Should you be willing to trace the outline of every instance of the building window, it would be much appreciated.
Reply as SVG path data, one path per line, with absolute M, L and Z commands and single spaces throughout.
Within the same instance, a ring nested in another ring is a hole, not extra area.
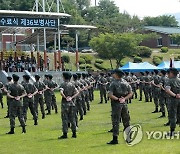
M 162 42 L 162 37 L 158 39 L 157 42 L 157 46 L 162 46 L 163 45 Z
M 176 42 L 172 39 L 170 39 L 170 46 L 178 46 Z

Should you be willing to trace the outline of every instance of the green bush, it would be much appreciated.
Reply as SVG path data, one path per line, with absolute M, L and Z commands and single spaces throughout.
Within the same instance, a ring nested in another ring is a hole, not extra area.
M 92 60 L 93 60 L 93 56 L 91 55 L 82 55 L 79 57 L 85 60 L 87 64 L 91 64 Z
M 167 48 L 169 47 L 161 47 L 161 52 L 163 53 L 167 53 L 169 49 Z
M 150 58 L 149 57 L 151 56 L 152 52 L 152 51 L 149 47 L 143 46 L 138 46 L 136 49 L 137 56 L 142 57 Z
M 70 62 L 70 58 L 69 55 L 64 55 L 63 54 L 62 59 L 65 63 L 69 63 Z
M 173 59 L 176 61 L 180 61 L 180 56 L 176 57 Z
M 92 69 L 92 66 L 89 64 L 81 64 L 79 67 L 79 68 L 85 70 L 83 69 L 88 69 L 86 70 L 91 69 Z
M 138 63 L 142 62 L 142 58 L 140 57 L 134 57 L 134 63 Z
M 105 60 L 100 59 L 96 59 L 95 62 L 96 63 L 102 64 L 104 61 Z
M 96 63 L 93 65 L 98 69 L 102 70 L 106 70 L 106 69 L 102 64 Z
M 85 59 L 81 58 L 79 60 L 79 64 L 85 64 L 86 63 Z
M 164 59 L 160 56 L 153 56 L 153 62 L 156 66 L 160 64 L 163 60 Z

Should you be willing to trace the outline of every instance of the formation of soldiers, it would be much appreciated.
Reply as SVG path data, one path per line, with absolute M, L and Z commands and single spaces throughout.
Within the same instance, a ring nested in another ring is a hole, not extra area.
M 51 111 L 55 110 L 56 115 L 58 112 L 58 108 L 54 91 L 58 89 L 62 97 L 61 106 L 62 130 L 63 134 L 58 139 L 67 139 L 68 128 L 71 127 L 73 139 L 77 137 L 76 130 L 78 126 L 78 121 L 84 119 L 84 117 L 90 109 L 91 102 L 94 100 L 94 88 L 97 87 L 100 91 L 100 105 L 104 102 L 107 103 L 110 99 L 112 114 L 112 128 L 109 132 L 113 132 L 113 140 L 107 143 L 110 144 L 118 144 L 119 127 L 119 123 L 122 122 L 124 127 L 124 131 L 129 135 L 130 127 L 130 116 L 127 104 L 132 103 L 132 99 L 138 99 L 137 91 L 139 88 L 139 101 L 145 99 L 144 102 L 150 102 L 154 101 L 155 109 L 152 113 L 162 113 L 161 118 L 166 116 L 165 111 L 165 107 L 167 108 L 168 116 L 168 121 L 164 126 L 170 126 L 170 133 L 167 135 L 173 136 L 176 128 L 176 124 L 180 124 L 180 79 L 178 75 L 179 72 L 174 68 L 171 68 L 167 71 L 164 70 L 160 71 L 154 70 L 154 72 L 141 72 L 138 74 L 124 72 L 118 69 L 117 69 L 112 72 L 107 74 L 101 73 L 96 79 L 90 74 L 81 73 L 73 74 L 66 72 L 63 73 L 63 78 L 64 82 L 60 85 L 57 85 L 53 80 L 53 75 L 45 75 L 43 82 L 39 75 L 35 75 L 36 82 L 32 84 L 30 81 L 30 76 L 24 74 L 22 84 L 18 83 L 19 76 L 15 75 L 11 77 L 7 77 L 8 83 L 4 86 L 0 82 L 0 97 L 2 107 L 3 107 L 2 96 L 1 94 L 3 90 L 7 93 L 7 100 L 8 110 L 6 118 L 10 118 L 10 126 L 11 130 L 7 134 L 14 134 L 15 123 L 15 119 L 17 116 L 22 127 L 22 132 L 26 134 L 27 111 L 29 107 L 34 120 L 34 125 L 38 125 L 38 107 L 39 103 L 43 120 L 47 115 L 51 115 Z M 126 142 L 130 142 L 131 140 L 130 136 L 127 136 Z M 47 108 L 44 110 L 44 101 Z M 47 109 L 47 114 L 44 113 Z
M 7 115 L 5 118 L 10 118 L 10 130 L 7 134 L 15 134 L 15 118 L 18 117 L 20 123 L 22 128 L 22 133 L 26 133 L 27 112 L 29 108 L 34 120 L 34 125 L 38 125 L 38 107 L 40 104 L 40 110 L 42 115 L 42 119 L 45 119 L 46 115 L 51 115 L 51 111 L 54 110 L 56 115 L 58 112 L 58 107 L 56 101 L 55 90 L 59 90 L 62 97 L 61 110 L 62 125 L 63 135 L 58 139 L 62 139 L 67 138 L 68 127 L 71 127 L 73 133 L 72 137 L 76 138 L 76 130 L 78 126 L 78 115 L 80 116 L 80 120 L 83 120 L 85 115 L 87 114 L 87 111 L 90 111 L 90 104 L 94 99 L 94 86 L 93 86 L 95 82 L 91 74 L 84 74 L 79 73 L 75 74 L 72 74 L 68 72 L 64 72 L 63 75 L 64 82 L 60 85 L 53 81 L 53 76 L 50 74 L 44 76 L 43 82 L 39 75 L 35 75 L 35 82 L 33 83 L 30 82 L 30 75 L 23 75 L 23 81 L 19 84 L 19 76 L 14 74 L 10 77 L 6 77 L 8 81 L 6 85 L 0 84 L 0 101 L 3 109 L 3 90 L 7 95 Z M 46 109 L 44 107 L 46 104 Z M 46 111 L 48 112 L 45 114 Z

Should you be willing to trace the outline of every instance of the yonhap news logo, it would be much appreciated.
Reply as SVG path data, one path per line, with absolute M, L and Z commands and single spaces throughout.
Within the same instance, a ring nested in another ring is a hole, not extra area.
M 132 146 L 137 144 L 140 143 L 143 137 L 143 133 L 141 125 L 137 124 L 137 125 L 130 126 L 125 129 L 124 134 L 124 138 L 128 146 Z

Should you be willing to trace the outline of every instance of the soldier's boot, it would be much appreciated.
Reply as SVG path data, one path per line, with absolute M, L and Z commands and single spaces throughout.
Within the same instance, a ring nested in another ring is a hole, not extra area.
M 54 105 L 52 105 L 52 110 L 54 110 Z
M 163 125 L 165 126 L 170 126 L 170 121 L 168 121 L 168 122 Z
M 158 108 L 157 108 L 151 113 L 157 113 L 158 112 Z
M 164 118 L 165 116 L 165 112 L 162 112 L 162 115 L 158 118 Z
M 46 115 L 51 115 L 51 111 L 49 109 L 48 112 Z
M 113 127 L 112 129 L 108 131 L 108 132 L 112 133 L 113 131 Z
M 35 120 L 34 121 L 34 125 L 38 125 L 38 123 L 37 119 Z
M 42 119 L 45 119 L 45 113 L 42 114 Z
M 4 107 L 3 102 L 1 102 L 1 106 L 3 110 Z
M 107 105 L 107 100 L 105 102 Z
M 3 118 L 9 118 L 9 115 L 7 115 Z
M 145 102 L 149 102 L 149 100 L 147 98 Z
M 72 137 L 73 138 L 77 138 L 76 132 L 73 132 Z
M 98 103 L 101 104 L 102 104 L 102 100 L 101 102 Z
M 5 134 L 15 134 L 14 129 L 15 128 L 11 128 L 9 132 Z
M 24 127 L 22 127 L 22 133 L 26 133 L 26 128 Z
M 113 140 L 107 143 L 108 144 L 109 144 L 113 145 L 118 144 L 118 137 L 117 136 L 113 136 Z
M 159 111 L 160 112 L 162 112 L 161 107 Z
M 84 111 L 84 115 L 86 115 L 86 111 Z
M 58 139 L 67 139 L 67 133 L 63 133 L 63 135 L 58 137 Z
M 83 120 L 83 116 L 80 116 L 80 120 Z
M 167 136 L 172 137 L 175 135 L 175 129 L 173 129 L 171 128 L 169 133 L 167 133 Z
M 140 98 L 139 101 L 142 101 L 142 98 Z
M 56 107 L 55 112 L 55 114 L 58 114 L 58 109 Z
M 69 124 L 68 122 L 68 128 L 72 127 L 71 126 L 70 122 Z

